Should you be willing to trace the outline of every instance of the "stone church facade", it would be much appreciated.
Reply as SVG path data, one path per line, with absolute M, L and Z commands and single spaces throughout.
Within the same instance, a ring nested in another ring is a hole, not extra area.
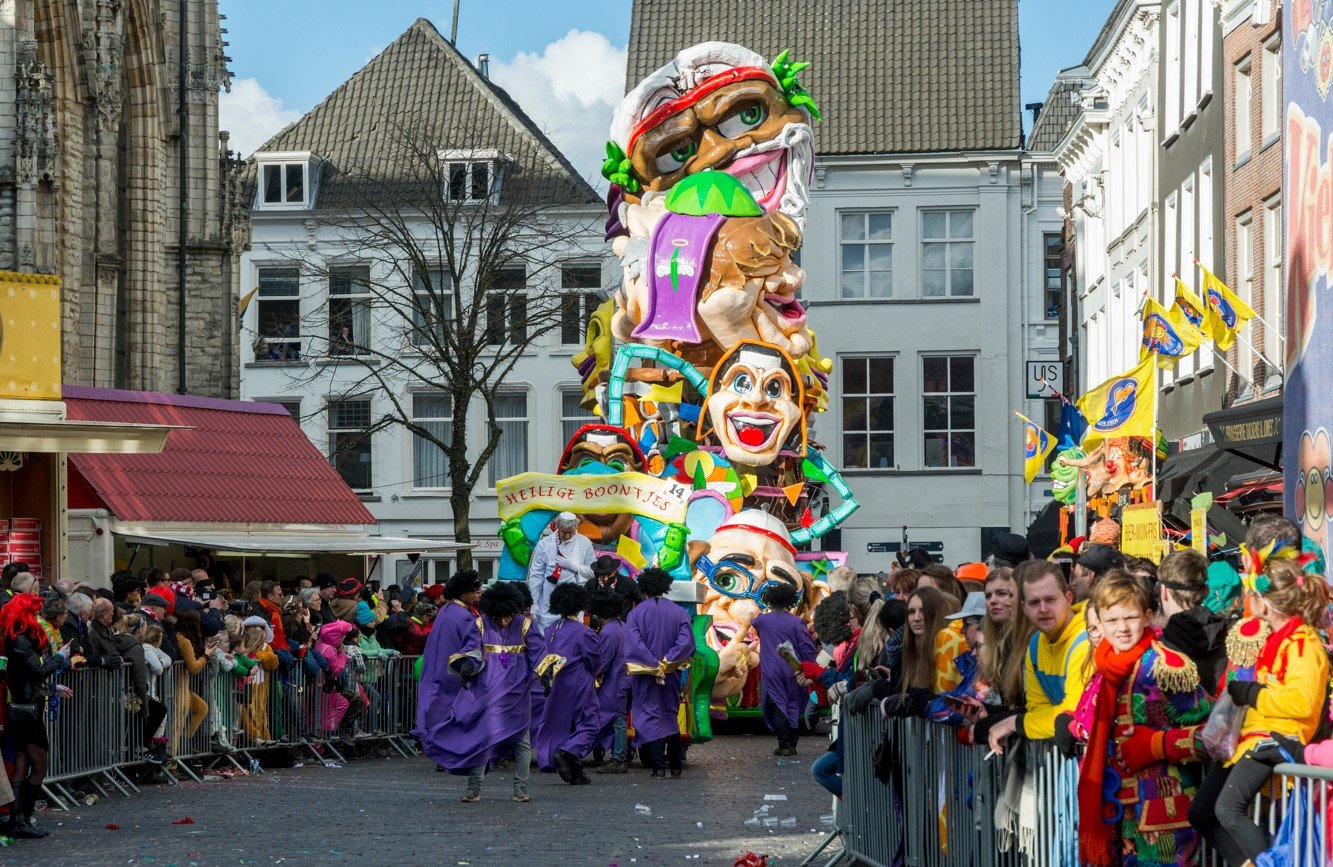
M 227 147 L 227 134 L 218 129 L 218 90 L 230 83 L 217 0 L 0 0 L 0 268 L 58 274 L 63 283 L 63 362 L 65 383 L 229 397 L 238 394 L 238 262 L 249 237 L 239 180 L 240 163 Z

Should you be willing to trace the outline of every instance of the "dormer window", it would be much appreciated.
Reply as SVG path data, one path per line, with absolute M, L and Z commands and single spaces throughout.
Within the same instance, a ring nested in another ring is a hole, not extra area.
M 262 210 L 310 209 L 314 203 L 321 159 L 310 152 L 261 152 L 255 156 L 259 166 L 259 179 L 256 208 Z
M 447 150 L 440 152 L 439 156 L 443 165 L 443 193 L 447 200 L 458 202 L 479 202 L 488 201 L 494 204 L 498 203 L 500 185 L 509 159 L 496 150 Z

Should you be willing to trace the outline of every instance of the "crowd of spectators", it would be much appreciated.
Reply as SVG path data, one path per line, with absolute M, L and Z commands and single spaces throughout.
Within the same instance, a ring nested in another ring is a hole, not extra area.
M 441 600 L 441 586 L 414 593 L 321 574 L 287 585 L 256 578 L 235 589 L 200 569 L 117 571 L 105 589 L 63 580 L 48 584 L 16 561 L 0 570 L 0 652 L 7 662 L 0 737 L 7 773 L 0 775 L 0 836 L 37 839 L 48 835 L 33 819 L 51 761 L 46 722 L 58 716 L 61 702 L 79 702 L 63 672 L 85 669 L 121 673 L 127 684 L 124 704 L 134 762 L 160 767 L 202 753 L 217 755 L 282 746 L 298 736 L 286 726 L 284 712 L 300 701 L 306 684 L 319 684 L 316 738 L 342 749 L 353 747 L 358 737 L 382 734 L 367 711 L 379 707 L 378 662 L 394 656 L 420 656 Z
M 1112 521 L 1099 526 L 1100 541 L 1077 543 L 1047 560 L 1031 559 L 1021 536 L 1005 536 L 991 561 L 950 571 L 917 551 L 890 575 L 869 576 L 838 569 L 828 578 L 834 591 L 815 611 L 813 629 L 824 650 L 822 683 L 845 724 L 850 715 L 876 713 L 888 717 L 918 717 L 952 728 L 960 743 L 1003 755 L 1022 754 L 1030 742 L 1047 741 L 1078 764 L 1078 863 L 1101 867 L 1194 864 L 1203 841 L 1232 867 L 1250 867 L 1273 843 L 1268 826 L 1254 822 L 1254 802 L 1281 761 L 1333 765 L 1329 702 L 1329 591 L 1323 555 L 1294 523 L 1277 515 L 1255 518 L 1243 546 L 1211 561 L 1193 550 L 1175 550 L 1156 564 L 1121 553 Z M 841 736 L 811 768 L 816 780 L 840 798 L 845 756 Z M 1005 796 L 1024 791 L 1025 761 L 1009 762 Z M 1016 804 L 995 811 L 1015 823 L 1032 821 Z M 1031 838 L 1034 828 L 1010 827 L 1014 839 Z M 900 755 L 912 750 L 911 744 L 895 744 Z

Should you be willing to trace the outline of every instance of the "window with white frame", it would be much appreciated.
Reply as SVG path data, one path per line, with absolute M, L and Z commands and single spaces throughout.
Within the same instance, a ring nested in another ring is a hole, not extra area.
M 1196 277 L 1198 273 L 1194 260 L 1197 256 L 1196 228 L 1198 217 L 1195 180 L 1192 175 L 1182 184 L 1180 203 L 1179 274 L 1184 275 L 1185 281 L 1197 289 L 1198 285 Z M 1192 355 L 1182 357 L 1176 365 L 1176 372 L 1180 377 L 1191 375 L 1195 372 L 1195 360 Z
M 561 408 L 561 440 L 560 444 L 561 450 L 582 426 L 597 422 L 598 418 L 582 406 L 583 390 L 579 387 L 565 387 L 560 390 Z
M 1154 164 L 1153 160 L 1156 144 L 1151 133 L 1144 125 L 1150 114 L 1147 94 L 1139 103 L 1133 123 L 1136 131 L 1135 138 L 1138 151 L 1136 172 L 1137 194 L 1136 199 L 1135 218 L 1150 206 L 1153 193 Z
M 308 208 L 313 204 L 313 185 L 319 164 L 310 154 L 256 154 L 259 167 L 259 183 L 257 207 L 262 210 Z
M 494 399 L 496 422 L 501 432 L 497 446 L 488 463 L 487 472 L 488 484 L 493 490 L 498 480 L 528 471 L 528 409 L 526 392 L 499 392 Z
M 1282 93 L 1282 55 L 1280 38 L 1275 38 L 1264 45 L 1262 50 L 1261 79 L 1261 148 L 1278 138 L 1281 121 L 1282 109 L 1281 105 Z
M 1198 210 L 1197 225 L 1198 240 L 1195 255 L 1199 262 L 1214 270 L 1220 266 L 1215 262 L 1213 209 L 1214 195 L 1212 158 L 1208 157 L 1201 163 L 1198 174 L 1197 205 Z M 1212 367 L 1212 350 L 1202 346 L 1191 356 L 1196 369 L 1203 370 Z
M 355 490 L 369 490 L 372 486 L 372 435 L 368 432 L 371 425 L 371 401 L 367 397 L 330 402 L 327 411 L 329 460 L 349 487 Z
M 974 294 L 974 211 L 970 209 L 960 210 L 927 210 L 922 212 L 922 295 L 926 297 L 968 297 Z
M 1181 15 L 1183 31 L 1183 46 L 1182 77 L 1183 91 L 1182 114 L 1187 115 L 1196 109 L 1200 96 L 1199 83 L 1200 76 L 1199 61 L 1200 25 L 1200 7 L 1210 0 L 1184 0 Z
M 847 356 L 840 359 L 841 367 L 843 467 L 847 469 L 892 469 L 896 466 L 894 442 L 894 360 L 893 356 Z
M 1106 197 L 1106 208 L 1109 233 L 1113 237 L 1119 235 L 1123 228 L 1123 209 L 1125 204 L 1120 194 L 1121 186 L 1125 176 L 1121 131 L 1117 128 L 1111 135 L 1109 161 L 1110 176 Z
M 602 302 L 599 292 L 601 287 L 601 267 L 599 263 L 566 263 L 561 265 L 561 290 L 560 327 L 561 343 L 565 345 L 581 345 L 584 341 L 588 321 Z
M 272 401 L 283 408 L 293 419 L 299 425 L 301 422 L 301 401 L 299 400 L 278 400 Z
M 1262 322 L 1258 323 L 1263 329 L 1263 351 L 1268 360 L 1274 363 L 1281 363 L 1283 349 L 1281 345 L 1285 318 L 1285 295 L 1282 277 L 1283 261 L 1281 200 L 1278 195 L 1264 202 L 1263 245 L 1264 249 L 1263 272 L 1264 277 Z M 1268 369 L 1269 377 L 1278 372 Z
M 485 334 L 486 344 L 501 345 L 508 341 L 516 345 L 521 344 L 527 340 L 527 301 L 525 293 L 526 273 L 524 266 L 510 266 L 495 269 L 482 290 L 487 293 Z
M 839 245 L 840 265 L 840 291 L 842 299 L 884 298 L 893 297 L 893 211 L 841 213 Z
M 1254 252 L 1253 215 L 1252 211 L 1247 211 L 1236 217 L 1235 226 L 1237 274 L 1235 280 L 1235 290 L 1242 301 L 1253 306 L 1254 300 Z M 1238 370 L 1248 381 L 1254 378 L 1254 357 L 1250 348 L 1245 342 L 1237 341 L 1236 345 Z
M 416 272 L 413 276 L 413 301 L 411 315 L 411 343 L 418 347 L 443 346 L 445 329 L 453 314 L 452 277 L 448 271 L 440 269 L 431 269 L 424 275 Z
M 449 444 L 452 436 L 452 398 L 446 392 L 418 391 L 411 394 L 412 423 L 440 442 Z M 448 488 L 450 484 L 447 452 L 423 435 L 413 432 L 413 487 L 420 489 L 437 489 Z
M 255 297 L 257 338 L 254 347 L 256 361 L 295 361 L 301 359 L 300 282 L 298 268 L 259 267 L 257 271 L 257 291 Z
M 975 411 L 976 398 L 975 357 L 970 355 L 922 356 L 923 427 L 923 464 L 928 468 L 971 467 L 976 466 L 976 434 Z
M 1216 12 L 1214 7 L 1221 5 L 1211 0 L 1202 0 L 1201 5 L 1200 43 L 1199 52 L 1199 84 L 1200 100 L 1206 94 L 1212 93 L 1213 83 L 1214 36 L 1217 32 Z
M 351 266 L 330 269 L 328 281 L 329 300 L 328 337 L 330 354 L 337 356 L 361 355 L 369 352 L 370 328 L 372 301 L 369 270 L 368 266 Z
M 1239 162 L 1250 155 L 1252 145 L 1251 140 L 1252 134 L 1251 117 L 1252 95 L 1251 61 L 1247 57 L 1234 68 L 1233 77 L 1234 99 L 1234 117 L 1233 140 L 1235 152 L 1235 161 Z
M 494 191 L 492 186 L 495 179 L 494 163 L 488 160 L 448 161 L 446 171 L 447 197 L 453 201 L 485 201 L 491 199 Z
M 1062 296 L 1063 254 L 1064 250 L 1063 239 L 1061 233 L 1045 233 L 1043 237 L 1043 250 L 1044 316 L 1049 319 L 1059 318 Z
M 1181 81 L 1182 77 L 1181 58 L 1181 12 L 1179 0 L 1175 0 L 1168 8 L 1166 14 L 1165 37 L 1165 115 L 1163 132 L 1168 134 L 1178 129 L 1182 118 L 1181 107 Z

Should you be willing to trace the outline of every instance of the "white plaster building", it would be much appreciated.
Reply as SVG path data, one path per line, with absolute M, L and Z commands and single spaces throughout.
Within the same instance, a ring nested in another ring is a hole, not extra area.
M 374 149 L 386 145 L 373 134 L 423 106 L 438 106 L 446 122 L 477 136 L 476 147 L 440 155 L 449 165 L 449 195 L 504 197 L 513 184 L 546 185 L 552 208 L 542 214 L 571 235 L 567 247 L 544 251 L 542 263 L 513 276 L 532 298 L 561 294 L 561 323 L 516 362 L 496 400 L 502 438 L 471 501 L 470 524 L 477 569 L 490 579 L 500 552 L 493 480 L 527 470 L 553 471 L 569 432 L 592 418 L 579 407 L 580 378 L 570 360 L 584 345 L 583 325 L 602 288 L 620 276 L 601 237 L 604 208 L 595 192 L 502 90 L 471 65 L 426 20 L 419 21 L 312 111 L 265 145 L 253 158 L 253 246 L 241 261 L 242 285 L 257 291 L 242 317 L 242 397 L 284 403 L 366 503 L 384 535 L 453 540 L 444 455 L 440 450 L 396 425 L 365 436 L 360 432 L 392 409 L 387 390 L 373 390 L 353 399 L 344 399 L 374 361 L 357 357 L 359 345 L 412 357 L 411 331 L 425 326 L 394 306 L 359 290 L 358 278 L 391 285 L 393 269 L 381 261 L 359 261 L 356 243 L 348 243 L 358 194 L 348 177 L 382 160 Z M 450 396 L 401 376 L 390 380 L 418 423 L 441 438 L 453 423 Z M 485 442 L 486 413 L 474 402 L 468 424 L 470 460 Z M 513 308 L 488 309 L 478 329 L 524 327 Z M 443 581 L 455 564 L 451 554 L 428 564 L 425 581 Z M 389 558 L 380 574 L 390 583 L 413 569 L 407 558 Z M 429 233 L 436 226 L 423 219 L 418 230 Z M 345 328 L 351 349 L 338 348 Z

